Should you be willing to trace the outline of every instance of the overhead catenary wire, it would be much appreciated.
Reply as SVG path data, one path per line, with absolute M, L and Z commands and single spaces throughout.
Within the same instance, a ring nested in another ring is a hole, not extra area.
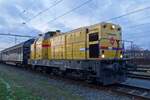
M 122 17 L 128 16 L 132 14 L 133 14 L 144 11 L 145 10 L 150 9 L 150 6 L 143 8 L 134 10 L 130 12 L 128 12 L 119 16 L 115 17 L 105 20 L 105 21 L 109 21 L 118 19 Z M 93 0 L 87 0 L 87 1 L 76 7 L 64 13 L 63 14 L 56 17 L 44 24 L 47 24 L 52 22 L 68 14 L 69 14 L 75 10 L 83 6 Z
M 125 34 L 127 30 L 128 33 L 129 29 L 131 32 L 131 29 L 135 29 L 134 30 L 136 29 L 136 31 L 141 30 L 141 28 L 143 28 L 146 26 L 144 25 L 150 25 L 150 22 L 146 22 L 148 23 L 143 23 L 135 25 L 122 27 L 126 30 L 125 32 L 124 30 Z M 133 32 L 136 33 L 135 31 Z M 147 27 L 148 27 L 149 26 L 147 26 Z M 138 29 L 137 30 L 137 28 L 138 28 Z M 138 33 L 139 33 L 139 32 L 138 31 Z M 141 26 L 142 26 L 142 27 L 141 27 Z
M 37 0 L 30 0 L 30 7 L 26 8 L 28 9 L 23 9 L 22 13 L 27 13 L 29 12 L 25 12 L 28 11 L 30 8 L 31 10 L 31 6 L 32 8 L 35 4 L 35 1 Z
M 36 38 L 34 36 L 29 36 L 29 35 L 18 35 L 18 34 L 12 34 L 12 33 L 0 33 L 0 36 L 11 36 L 11 37 L 14 37 L 14 40 L 15 40 L 15 45 L 17 42 L 18 39 L 17 39 L 18 36 L 19 38 L 30 38 L 31 39 L 31 38 Z M 10 42 L 6 42 L 6 43 L 10 43 Z M 11 40 L 12 41 L 12 39 Z M 12 43 L 12 42 L 11 43 Z
M 49 10 L 49 9 L 54 7 L 63 1 L 64 0 L 58 0 L 60 1 L 56 0 L 54 2 L 56 3 L 43 10 L 38 13 L 31 18 L 26 21 L 24 19 L 24 22 L 20 23 L 23 25 L 20 25 L 24 27 L 24 25 L 27 25 L 28 27 L 27 23 L 28 23 L 32 20 L 39 16 L 45 12 Z M 17 36 L 15 35 L 11 34 L 10 36 Z M 27 11 L 25 10 L 22 12 L 25 13 Z M 16 35 L 20 37 L 23 37 L 20 35 Z M 7 35 L 9 34 L 4 34 Z M 31 32 L 32 32 L 32 31 L 31 30 Z M 26 36 L 25 35 L 25 37 L 26 37 Z M 28 37 L 28 36 L 27 35 L 27 37 Z M 30 37 L 30 36 L 29 35 L 29 37 Z M 31 37 L 32 37 L 32 36 L 31 35 Z
M 27 23 L 28 23 L 36 18 L 45 12 L 49 10 L 49 9 L 54 7 L 63 1 L 64 0 L 58 0 L 60 1 L 56 0 L 54 5 L 52 5 L 45 9 L 41 11 L 34 16 L 28 20 L 22 23 L 23 25 L 27 25 Z M 31 34 L 33 31 L 32 29 Z
M 150 6 L 147 7 L 135 10 L 134 11 L 128 12 L 119 16 L 110 18 L 106 20 L 103 21 L 109 21 L 118 19 L 122 17 L 128 16 L 132 14 L 133 14 L 144 11 L 145 10 L 150 9 Z M 93 0 L 89 0 L 80 5 L 66 12 L 61 15 L 58 16 L 51 20 L 44 24 L 52 23 L 50 22 L 52 22 L 66 15 L 67 15 L 77 9 L 83 6 Z
M 143 23 L 139 24 L 126 27 L 124 28 L 134 28 L 146 25 L 149 25 L 150 23 L 150 22 L 146 22 L 148 23 Z
M 150 35 L 148 34 L 149 35 L 145 34 L 143 35 L 139 35 L 127 37 L 125 38 L 132 39 L 130 38 L 134 39 L 137 38 L 135 39 L 142 38 L 146 38 L 144 37 L 149 38 Z M 143 33 L 145 32 L 140 32 Z M 149 32 L 150 34 L 150 31 Z
M 144 17 L 140 18 L 142 17 L 138 18 L 135 19 L 138 20 L 143 21 L 143 19 L 146 20 L 144 19 L 149 19 L 150 17 L 150 16 L 146 16 Z M 127 23 L 129 23 L 129 21 L 124 21 Z
M 136 13 L 141 12 L 145 10 L 150 9 L 150 6 L 147 7 L 139 9 L 129 12 L 126 13 L 118 16 L 114 17 L 104 20 L 105 21 L 111 21 L 119 19 L 123 17 L 131 15 Z M 130 28 L 133 27 L 131 28 L 135 27 L 146 24 L 149 24 L 147 23 L 142 23 L 142 24 L 131 26 L 130 27 Z M 141 37 L 141 36 L 140 35 L 140 37 Z M 144 37 L 145 37 L 145 36 L 144 35 Z M 136 36 L 136 38 L 137 38 L 137 37 Z
M 54 21 L 58 19 L 59 19 L 59 18 L 71 13 L 72 12 L 78 9 L 92 1 L 94 0 L 88 0 L 79 5 L 70 10 L 66 12 L 61 15 L 60 15 L 49 21 L 41 25 L 45 25 Z M 32 31 L 31 30 L 31 32 L 32 32 Z
M 58 16 L 51 20 L 46 23 L 46 24 L 49 23 L 50 23 L 64 16 L 69 14 L 74 11 L 78 9 L 92 1 L 93 0 L 88 0 L 79 5 L 70 10 L 66 12 L 61 15 Z
M 150 9 L 150 6 L 146 7 L 139 9 L 134 10 L 130 12 L 128 12 L 124 14 L 114 17 L 104 20 L 105 21 L 110 21 L 114 20 L 127 16 L 140 12 L 144 11 L 145 10 Z
M 144 7 L 146 8 L 139 9 L 129 12 L 126 13 L 119 16 L 115 17 L 105 20 L 105 21 L 109 21 L 118 19 L 123 17 L 128 16 L 132 14 L 134 14 L 145 10 L 150 9 L 150 7 Z M 61 15 L 60 15 L 49 21 L 46 23 L 50 23 L 64 16 L 69 14 L 75 10 L 81 7 L 91 1 L 93 0 L 87 0 L 85 3 L 84 5 L 84 3 L 66 12 Z M 40 13 L 40 11 L 37 15 L 37 16 L 33 17 L 33 19 L 32 18 L 28 20 L 29 22 L 34 19 L 48 10 L 44 9 L 46 10 Z M 58 0 L 61 1 L 63 0 Z M 134 27 L 133 25 L 132 27 Z M 47 9 L 48 9 L 48 8 L 47 7 Z M 38 14 L 39 14 L 40 15 L 38 15 Z M 27 23 L 28 23 L 28 22 L 27 21 Z M 135 27 L 136 27 L 136 26 L 135 25 Z
M 25 22 L 27 23 L 36 18 L 45 12 L 54 7 L 63 1 L 64 0 L 58 0 L 60 1 L 56 0 L 55 2 L 56 3 L 43 10 L 38 13 L 28 20 Z
M 33 38 L 34 36 L 22 35 L 13 34 L 9 33 L 0 33 L 0 35 L 6 36 L 10 36 L 21 37 Z

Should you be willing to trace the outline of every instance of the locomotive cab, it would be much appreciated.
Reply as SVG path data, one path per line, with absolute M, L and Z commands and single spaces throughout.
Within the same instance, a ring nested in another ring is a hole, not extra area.
M 87 38 L 87 44 L 88 52 L 87 50 L 88 58 L 89 60 L 98 61 L 95 63 L 99 64 L 95 67 L 96 68 L 96 73 L 97 81 L 102 81 L 102 83 L 107 84 L 117 83 L 125 81 L 125 61 L 124 61 L 122 52 L 123 52 L 122 36 L 121 31 L 121 27 L 118 25 L 110 23 L 102 23 L 100 24 L 94 25 L 89 27 L 88 29 Z M 94 68 L 94 67 L 90 67 L 93 68 Z
M 121 35 L 121 30 L 120 26 L 114 24 L 108 23 L 101 23 L 103 24 L 99 24 L 91 27 L 90 26 L 88 34 L 87 39 L 88 46 L 87 46 L 89 49 L 88 54 L 88 58 L 91 59 L 121 59 L 123 58 L 122 51 L 123 49 L 121 38 L 122 40 Z
M 122 46 L 123 48 L 122 43 L 121 30 L 120 26 L 113 24 L 102 24 L 101 28 L 101 32 L 100 45 L 101 58 L 114 59 L 119 59 L 123 57 L 122 52 L 123 49 Z

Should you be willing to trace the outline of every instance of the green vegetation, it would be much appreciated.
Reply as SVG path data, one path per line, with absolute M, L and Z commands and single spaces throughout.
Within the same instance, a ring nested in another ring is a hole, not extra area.
M 41 98 L 36 96 L 32 96 L 30 92 L 23 88 L 19 87 L 12 87 L 11 88 L 11 85 L 9 89 L 7 85 L 9 84 L 7 82 L 7 84 L 2 80 L 0 80 L 0 100 L 41 100 Z
M 7 93 L 5 84 L 3 84 L 0 80 L 0 100 L 6 100 L 7 98 L 8 93 Z
M 81 100 L 85 99 L 81 96 L 73 93 L 75 92 L 71 90 L 73 89 L 66 88 L 60 85 L 56 85 L 54 82 L 50 83 L 47 78 L 43 77 L 42 79 L 40 76 L 32 74 L 27 72 L 28 73 L 21 71 L 16 71 L 15 69 L 11 69 L 11 66 L 9 69 L 1 68 L 1 65 L 0 68 L 0 100 Z

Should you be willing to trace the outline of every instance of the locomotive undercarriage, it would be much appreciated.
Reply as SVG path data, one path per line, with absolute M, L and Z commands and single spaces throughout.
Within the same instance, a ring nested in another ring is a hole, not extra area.
M 33 66 L 32 67 L 46 70 L 48 72 L 53 72 L 53 74 L 57 74 L 66 75 L 72 76 L 78 79 L 84 79 L 90 81 L 94 81 L 100 83 L 104 85 L 114 84 L 123 82 L 127 79 L 126 78 L 125 61 L 123 60 L 29 60 L 29 65 Z

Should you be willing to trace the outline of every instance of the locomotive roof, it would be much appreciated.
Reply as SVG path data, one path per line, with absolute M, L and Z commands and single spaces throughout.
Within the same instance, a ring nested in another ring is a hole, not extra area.
M 56 37 L 62 35 L 68 34 L 72 32 L 75 32 L 82 29 L 87 29 L 91 27 L 97 26 L 98 25 L 107 24 L 111 24 L 116 25 L 120 27 L 120 25 L 112 23 L 104 22 L 100 22 L 102 23 L 99 23 L 92 25 L 80 27 L 76 29 L 70 30 L 72 31 L 64 32 L 61 34 L 53 37 Z

